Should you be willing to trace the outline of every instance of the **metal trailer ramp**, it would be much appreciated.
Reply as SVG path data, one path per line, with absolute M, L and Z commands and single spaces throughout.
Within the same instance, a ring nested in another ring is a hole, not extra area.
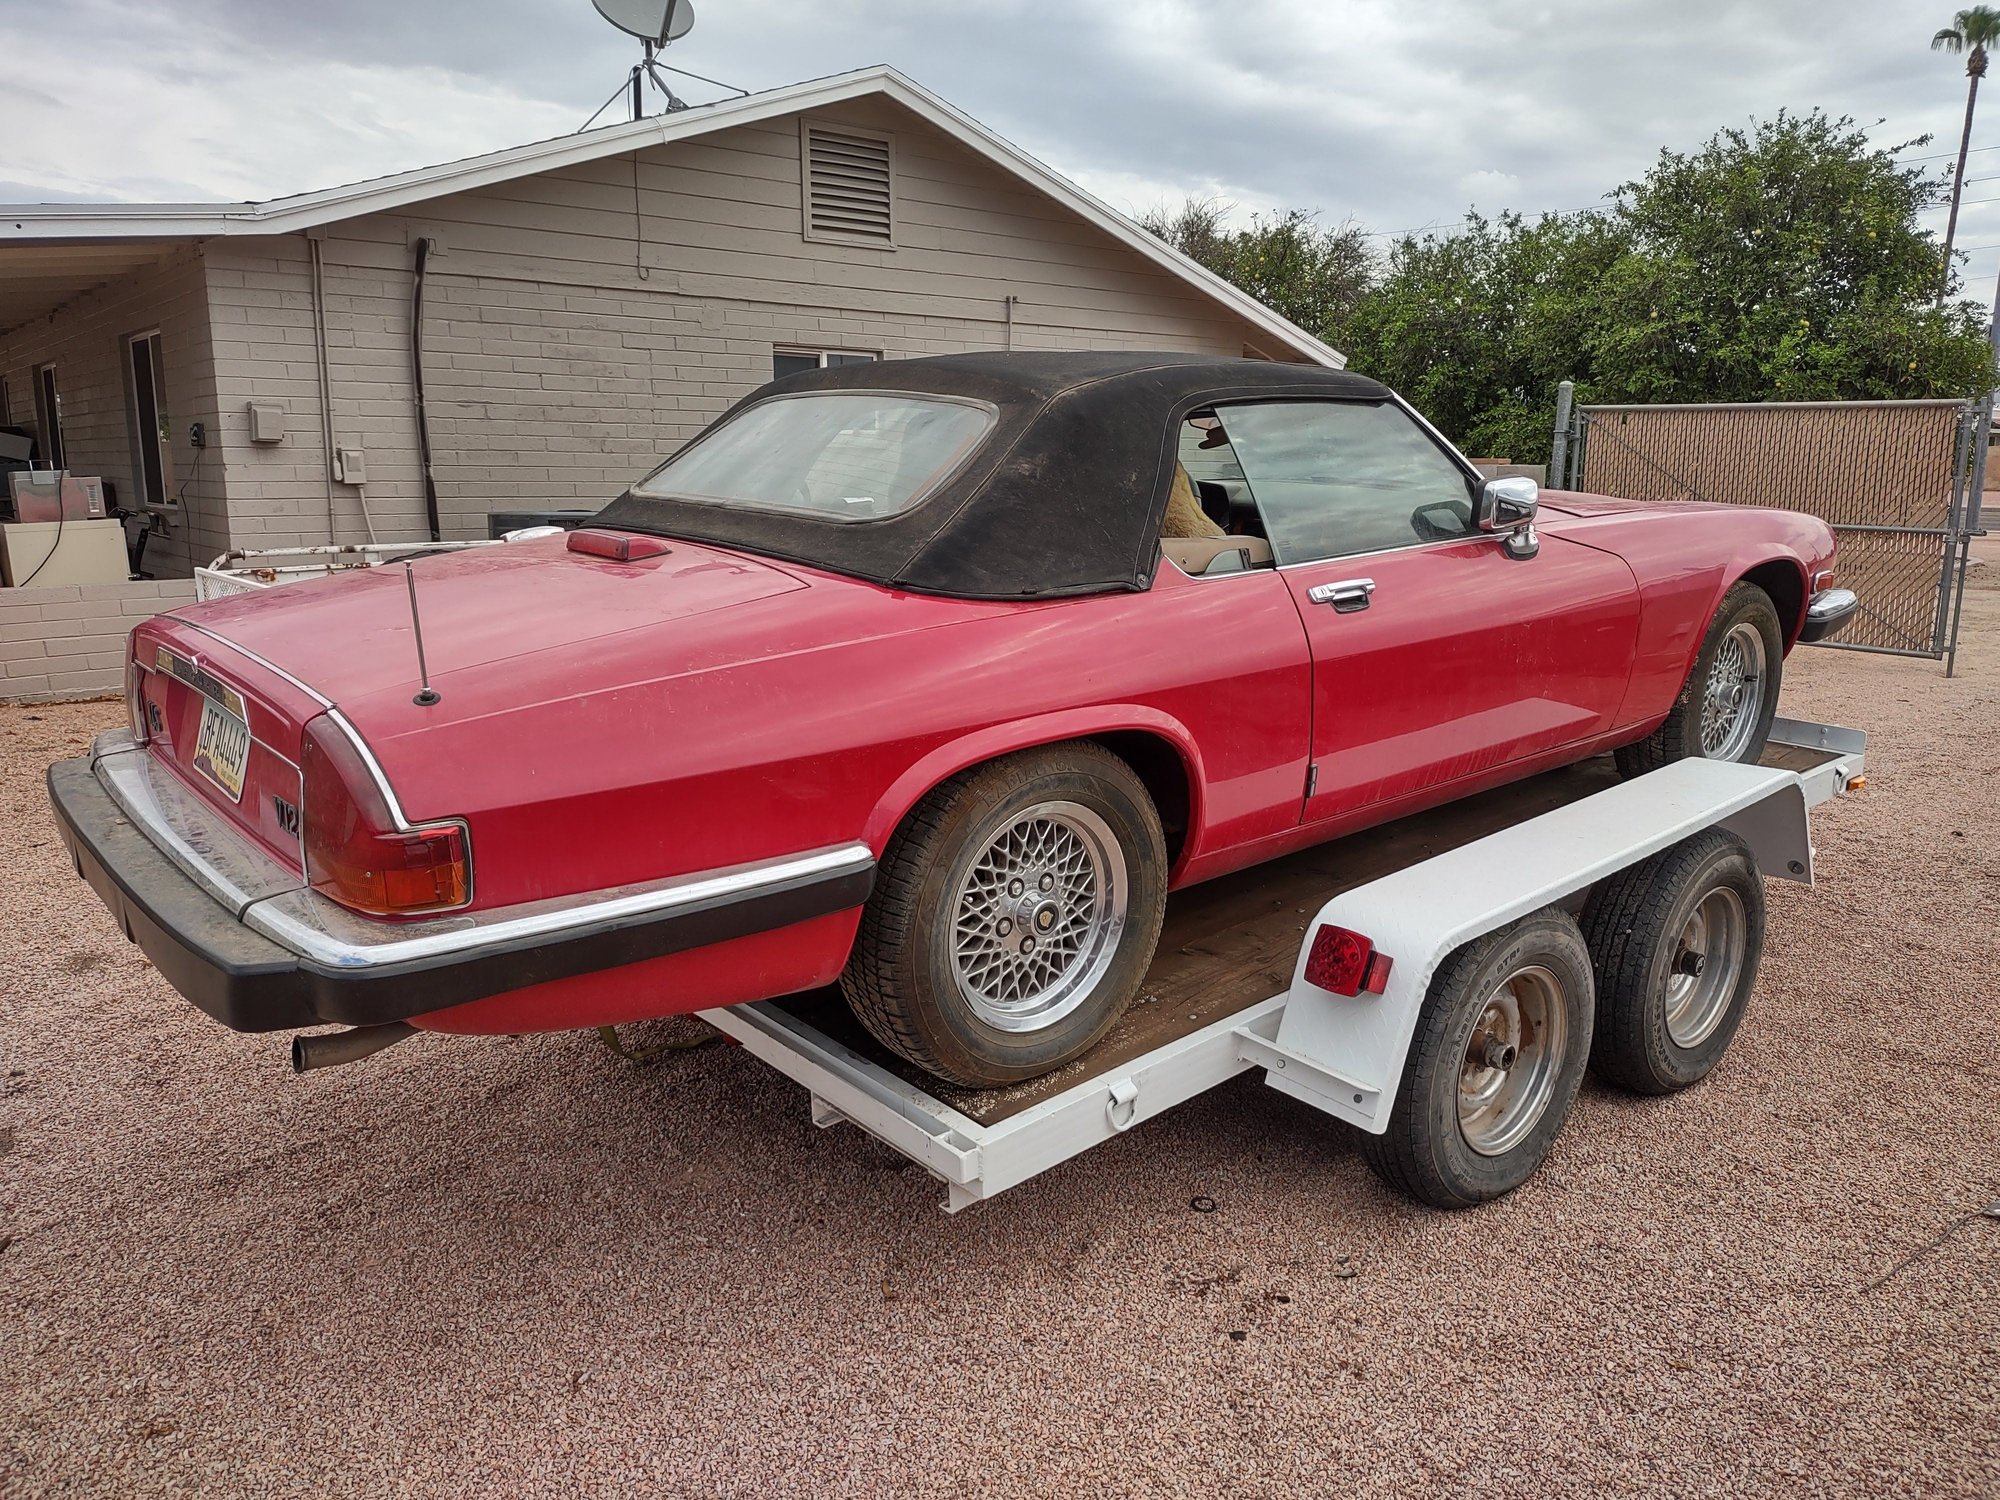
M 873 1043 L 834 996 L 803 996 L 702 1012 L 703 1018 L 808 1091 L 814 1125 L 853 1124 L 942 1180 L 951 1213 L 1003 1191 L 1255 1067 L 1272 1087 L 1367 1130 L 1386 1124 L 1410 1031 L 1436 964 L 1458 944 L 1550 902 L 1579 901 L 1592 883 L 1702 828 L 1724 823 L 1745 837 L 1768 876 L 1811 881 L 1805 810 L 1842 793 L 1862 772 L 1865 735 L 1835 726 L 1778 719 L 1760 767 L 1692 760 L 1622 783 L 1608 765 L 1590 761 L 1368 831 L 1176 895 L 1141 997 L 1097 1049 L 1048 1076 L 1000 1089 L 966 1090 L 927 1076 Z M 1370 932 L 1396 960 L 1388 994 L 1345 1000 L 1314 988 L 1299 976 L 1303 935 L 1325 920 Z

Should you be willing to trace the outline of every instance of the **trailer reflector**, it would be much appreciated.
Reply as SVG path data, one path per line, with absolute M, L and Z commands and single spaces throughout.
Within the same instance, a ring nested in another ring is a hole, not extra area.
M 1327 923 L 1319 927 L 1314 936 L 1304 969 L 1304 976 L 1307 982 L 1337 995 L 1356 996 L 1364 992 L 1378 995 L 1384 992 L 1392 965 L 1390 956 L 1376 951 L 1369 937 Z

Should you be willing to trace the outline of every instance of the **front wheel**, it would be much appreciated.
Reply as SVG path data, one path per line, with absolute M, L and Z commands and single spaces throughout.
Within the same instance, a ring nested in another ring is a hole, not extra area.
M 1693 669 L 1665 722 L 1645 739 L 1615 752 L 1620 773 L 1632 778 L 1689 756 L 1754 764 L 1762 756 L 1776 711 L 1784 661 L 1784 640 L 1775 607 L 1763 588 L 1741 581 L 1726 593 L 1706 633 Z
M 1160 820 L 1142 782 L 1124 761 L 1092 742 L 1074 742 L 1024 752 L 953 777 L 922 800 L 890 840 L 841 985 L 852 1011 L 877 1040 L 921 1068 L 958 1084 L 992 1086 L 1027 1079 L 1061 1066 L 1092 1046 L 1122 1013 L 1150 965 L 1163 919 L 1167 861 Z

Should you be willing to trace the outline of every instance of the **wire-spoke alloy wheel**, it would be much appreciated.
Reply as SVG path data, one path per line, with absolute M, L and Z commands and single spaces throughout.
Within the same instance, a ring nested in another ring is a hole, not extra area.
M 1064 1018 L 1095 988 L 1114 958 L 1128 912 L 1129 892 L 1124 853 L 1105 820 L 1089 808 L 1071 801 L 1049 801 L 1007 815 L 958 885 L 953 933 L 953 966 L 960 994 L 977 1017 L 1000 1030 L 1020 1032 L 1040 1030 Z
M 1734 888 L 1721 884 L 1710 890 L 1696 907 L 1679 936 L 1665 993 L 1665 1027 L 1672 1041 L 1681 1048 L 1695 1048 L 1711 1036 L 1727 1012 L 1740 983 L 1746 950 L 1747 922 L 1743 901 Z
M 1459 1076 L 1457 1121 L 1467 1144 L 1482 1156 L 1501 1156 L 1519 1144 L 1540 1120 L 1553 1096 L 1564 1057 L 1567 1029 L 1559 979 L 1548 967 L 1538 964 L 1525 966 L 1502 981 L 1490 994 L 1467 1042 Z
M 1776 712 L 1785 662 L 1785 637 L 1772 596 L 1748 580 L 1735 583 L 1720 600 L 1676 700 L 1658 726 L 1644 739 L 1617 749 L 1616 762 L 1622 776 L 1636 777 L 1688 756 L 1756 764 L 1763 754 Z
M 857 1019 L 885 1046 L 932 1074 L 972 1087 L 996 1086 L 1038 1076 L 1080 1056 L 1112 1026 L 1136 993 L 1153 957 L 1164 914 L 1169 854 L 1153 795 L 1130 763 L 1099 743 L 1074 741 L 1026 750 L 960 773 L 935 788 L 906 815 L 887 844 L 840 986 Z
M 1766 676 L 1764 638 L 1756 626 L 1747 621 L 1733 625 L 1722 639 L 1710 665 L 1704 689 L 1701 724 L 1702 755 L 1707 759 L 1742 760 L 1761 723 Z
M 1425 996 L 1384 1131 L 1361 1138 L 1364 1157 L 1384 1183 L 1437 1208 L 1462 1209 L 1496 1198 L 1525 1182 L 1545 1159 L 1572 1106 L 1589 1055 L 1595 1011 L 1591 958 L 1573 916 L 1550 906 L 1459 947 L 1440 965 Z

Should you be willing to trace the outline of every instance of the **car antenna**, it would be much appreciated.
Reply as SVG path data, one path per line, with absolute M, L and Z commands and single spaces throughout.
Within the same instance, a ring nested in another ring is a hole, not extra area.
M 412 563 L 406 560 L 403 564 L 405 570 L 419 670 L 421 689 L 412 700 L 415 705 L 425 707 L 431 706 L 441 701 L 441 695 L 429 685 Z

